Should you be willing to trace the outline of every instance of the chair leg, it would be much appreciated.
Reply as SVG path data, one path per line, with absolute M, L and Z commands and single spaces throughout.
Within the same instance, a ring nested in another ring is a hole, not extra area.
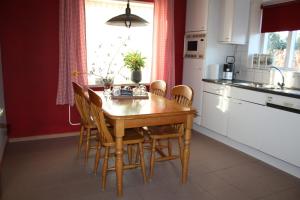
M 132 164 L 132 145 L 127 145 L 127 149 L 128 159 L 129 164 Z
M 81 125 L 80 134 L 79 138 L 78 151 L 78 156 L 79 154 L 80 153 L 83 142 L 84 127 L 84 126 Z
M 143 148 L 144 148 L 142 143 L 137 144 L 139 145 L 140 162 L 142 172 L 144 183 L 148 182 L 147 181 L 146 173 L 145 168 L 144 153 Z
M 154 139 L 152 139 L 152 146 L 151 150 L 150 163 L 150 173 L 149 177 L 152 178 L 153 174 L 154 166 L 155 156 L 155 152 L 156 148 L 155 150 L 156 146 L 155 148 L 156 140 Z
M 171 156 L 172 156 L 172 144 L 170 140 L 170 139 L 167 140 L 168 144 L 168 155 Z
M 109 147 L 105 147 L 104 159 L 103 163 L 102 172 L 102 190 L 105 190 L 106 184 L 106 178 L 108 165 L 109 153 L 110 148 Z
M 183 143 L 182 136 L 179 136 L 178 139 L 179 151 L 179 155 L 181 162 L 182 165 L 183 163 Z
M 101 156 L 101 151 L 102 147 L 99 141 L 96 146 L 96 153 L 94 167 L 94 171 L 93 169 L 95 175 L 96 174 L 97 174 L 98 167 Z
M 90 148 L 90 136 L 91 132 L 90 128 L 87 128 L 86 144 L 85 161 L 85 165 L 86 164 L 88 159 Z
M 139 155 L 140 153 L 139 148 L 137 145 L 137 150 L 135 156 L 136 156 L 135 159 L 135 163 L 136 165 L 139 161 L 140 156 Z M 143 147 L 144 149 L 144 144 Z

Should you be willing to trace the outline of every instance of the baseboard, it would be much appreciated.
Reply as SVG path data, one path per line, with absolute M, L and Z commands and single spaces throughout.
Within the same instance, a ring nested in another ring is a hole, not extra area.
M 237 142 L 227 137 L 220 134 L 214 132 L 201 126 L 194 124 L 193 129 L 200 133 L 218 141 L 238 150 L 247 154 L 270 165 L 281 170 L 294 176 L 300 178 L 300 167 L 290 164 L 282 160 L 276 158 L 263 152 L 246 145 Z
M 45 135 L 33 136 L 26 137 L 14 138 L 9 138 L 8 142 L 19 142 L 28 141 L 41 140 L 48 139 L 59 138 L 75 136 L 79 135 L 79 132 L 72 132 L 68 133 L 54 134 Z

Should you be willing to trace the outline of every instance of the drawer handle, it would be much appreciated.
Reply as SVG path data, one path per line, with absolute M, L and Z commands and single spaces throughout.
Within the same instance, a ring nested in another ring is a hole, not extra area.
M 243 104 L 240 102 L 232 101 L 231 99 L 231 103 L 241 105 Z

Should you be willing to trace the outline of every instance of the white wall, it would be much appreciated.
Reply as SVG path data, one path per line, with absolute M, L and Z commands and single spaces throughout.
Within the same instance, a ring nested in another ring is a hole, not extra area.
M 1 45 L 0 47 L 0 124 L 6 124 L 6 118 L 4 106 L 4 100 L 3 83 L 2 69 L 1 52 Z M 7 138 L 6 130 L 5 128 L 1 128 L 1 125 L 0 127 L 0 162 L 2 159 L 2 157 L 6 142 Z M 1 115 L 1 111 L 3 108 L 3 112 Z

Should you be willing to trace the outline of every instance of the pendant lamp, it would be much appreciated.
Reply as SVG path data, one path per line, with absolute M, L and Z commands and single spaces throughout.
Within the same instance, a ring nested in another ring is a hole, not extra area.
M 132 27 L 141 26 L 145 26 L 149 23 L 147 21 L 140 17 L 136 15 L 132 14 L 131 15 L 131 10 L 129 4 L 129 0 L 128 0 L 127 5 L 127 7 L 125 11 L 125 14 L 122 14 L 114 17 L 107 21 L 106 24 L 116 26 L 124 26 L 128 28 Z

